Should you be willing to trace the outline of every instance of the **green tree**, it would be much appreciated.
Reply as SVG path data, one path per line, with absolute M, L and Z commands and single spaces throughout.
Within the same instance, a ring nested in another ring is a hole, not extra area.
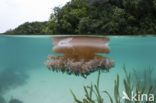
M 20 34 L 72 34 L 92 34 L 113 35 L 141 35 L 152 34 L 156 34 L 156 0 L 70 0 L 72 1 L 66 3 L 63 7 L 55 7 L 53 11 L 50 16 L 50 18 L 48 22 L 37 22 L 29 23 L 27 22 L 21 25 L 13 30 L 9 30 L 5 33 Z

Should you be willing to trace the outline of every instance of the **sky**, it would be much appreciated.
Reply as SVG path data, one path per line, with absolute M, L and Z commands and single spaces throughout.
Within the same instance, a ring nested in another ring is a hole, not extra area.
M 50 15 L 53 11 L 53 8 L 57 6 L 62 6 L 67 2 L 71 0 L 0 0 L 0 33 L 2 33 L 6 31 L 7 30 L 16 28 L 19 25 L 24 23 L 24 22 L 41 21 L 45 21 L 49 20 Z

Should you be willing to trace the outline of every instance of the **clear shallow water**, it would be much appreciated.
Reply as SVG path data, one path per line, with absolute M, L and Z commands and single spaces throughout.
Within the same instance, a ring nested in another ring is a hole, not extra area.
M 82 98 L 84 95 L 83 86 L 88 84 L 96 82 L 97 78 L 97 72 L 91 74 L 85 79 L 81 77 L 77 77 L 73 75 L 69 75 L 55 72 L 49 71 L 44 64 L 47 59 L 48 54 L 54 54 L 52 51 L 52 39 L 48 39 L 48 36 L 0 36 L 0 96 L 4 98 L 7 102 L 11 99 L 15 98 L 20 100 L 24 103 L 74 103 L 73 97 L 70 93 L 69 89 L 72 89 L 75 94 L 76 94 L 78 98 Z M 148 36 L 150 37 L 129 37 L 127 36 L 123 37 L 118 36 L 114 37 L 110 37 L 110 42 L 111 54 L 105 54 L 105 56 L 115 60 L 115 67 L 111 69 L 108 73 L 102 73 L 100 81 L 100 88 L 108 91 L 113 96 L 114 83 L 117 73 L 123 79 L 124 75 L 122 68 L 123 64 L 126 64 L 127 70 L 132 71 L 133 67 L 141 75 L 148 66 L 156 68 L 156 37 Z M 120 88 L 122 91 L 123 87 L 121 84 Z M 156 75 L 151 76 L 156 79 Z M 153 74 L 156 73 L 154 70 Z

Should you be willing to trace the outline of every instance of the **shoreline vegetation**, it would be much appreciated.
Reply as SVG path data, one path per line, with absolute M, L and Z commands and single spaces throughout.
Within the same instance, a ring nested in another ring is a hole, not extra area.
M 155 35 L 156 33 L 156 0 L 71 0 L 61 7 L 56 7 L 53 9 L 53 13 L 50 14 L 50 18 L 48 21 L 40 22 L 27 22 L 18 26 L 17 28 L 8 30 L 3 34 L 12 34 L 23 35 L 21 34 L 34 35 L 44 35 L 50 34 L 48 35 L 54 34 L 56 35 L 61 34 L 65 35 L 68 34 L 79 35 L 86 34 L 93 35 L 91 34 L 98 35 L 146 35 L 151 34 Z

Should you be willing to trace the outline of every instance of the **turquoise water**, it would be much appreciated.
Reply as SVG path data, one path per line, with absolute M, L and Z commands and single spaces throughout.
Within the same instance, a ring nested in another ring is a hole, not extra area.
M 6 102 L 8 102 L 12 99 L 17 99 L 25 103 L 74 103 L 73 96 L 69 93 L 71 88 L 80 100 L 84 95 L 83 86 L 91 83 L 95 83 L 97 79 L 97 72 L 95 72 L 90 75 L 86 79 L 72 75 L 63 74 L 60 72 L 53 72 L 48 70 L 44 64 L 45 61 L 49 59 L 46 57 L 50 54 L 56 55 L 52 51 L 52 39 L 48 39 L 48 36 L 0 36 L 0 100 L 5 99 Z M 118 73 L 121 78 L 125 77 L 122 68 L 123 64 L 126 64 L 127 70 L 131 72 L 134 69 L 134 67 L 140 77 L 146 68 L 147 69 L 150 66 L 156 69 L 156 37 L 149 36 L 147 37 L 139 37 L 119 36 L 110 37 L 110 42 L 111 54 L 105 54 L 105 56 L 110 58 L 115 61 L 115 66 L 110 71 L 106 73 L 102 73 L 100 81 L 100 88 L 108 91 L 113 96 L 114 82 Z M 152 76 L 156 83 L 156 76 L 154 70 Z M 124 85 L 120 85 L 120 90 L 122 91 Z M 106 103 L 109 103 L 108 100 L 106 99 Z

